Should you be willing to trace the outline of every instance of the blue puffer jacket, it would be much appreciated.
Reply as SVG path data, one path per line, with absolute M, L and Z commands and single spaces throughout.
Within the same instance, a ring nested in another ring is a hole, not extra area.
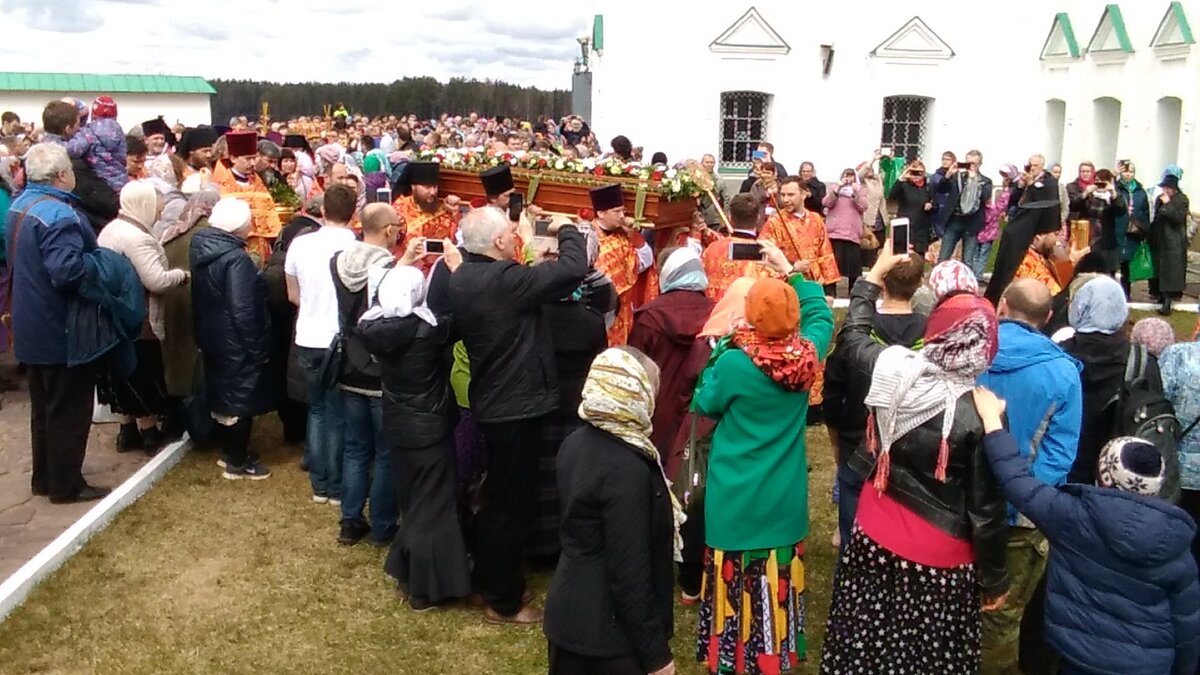
M 1033 476 L 1052 486 L 1063 485 L 1076 458 L 1082 415 L 1081 363 L 1041 333 L 1020 322 L 1004 319 L 999 326 L 999 350 L 989 370 L 979 377 L 979 384 L 990 389 L 1007 402 L 1008 427 L 1017 442 L 1021 455 L 1026 458 L 1031 454 L 1034 438 L 1041 437 L 1031 463 Z M 1009 506 L 1009 524 L 1016 524 L 1016 510 Z
M 120 377 L 128 377 L 136 365 L 136 354 L 134 345 L 146 315 L 146 309 L 143 286 L 135 269 L 126 257 L 114 251 L 101 247 L 83 255 L 84 276 L 79 285 L 77 295 L 72 296 L 68 303 L 67 338 L 67 366 L 73 366 L 92 362 L 114 349 L 118 351 L 113 362 L 114 373 Z
M 67 339 L 68 302 L 76 293 L 85 273 L 83 255 L 97 247 L 96 234 L 75 209 L 76 200 L 73 195 L 45 184 L 31 183 L 13 203 L 6 217 L 6 230 L 8 261 L 13 271 L 12 323 L 16 358 L 19 362 L 30 365 L 64 365 L 68 362 Z M 16 221 L 28 207 L 28 211 L 18 229 Z
M 1089 673 L 1120 675 L 1192 675 L 1200 658 L 1200 579 L 1190 548 L 1197 526 L 1185 511 L 1163 500 L 1111 489 L 1075 484 L 1054 488 L 1032 477 L 1009 432 L 997 431 L 986 435 L 984 443 L 994 473 L 1008 499 L 1045 534 L 1051 545 L 1047 574 L 1045 624 L 1046 641 L 1074 667 Z

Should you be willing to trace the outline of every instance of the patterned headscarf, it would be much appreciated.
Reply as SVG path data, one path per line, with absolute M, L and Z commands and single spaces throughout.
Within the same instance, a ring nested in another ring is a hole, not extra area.
M 1163 319 L 1155 317 L 1140 319 L 1133 327 L 1130 336 L 1131 343 L 1144 345 L 1153 356 L 1158 357 L 1165 348 L 1175 343 L 1176 339 L 1174 330 L 1170 323 Z
M 1117 281 L 1107 276 L 1099 276 L 1084 284 L 1072 298 L 1068 311 L 1069 322 L 1077 333 L 1092 333 L 1113 334 L 1123 326 L 1128 316 L 1128 309 L 1123 289 Z
M 650 439 L 656 394 L 650 376 L 634 356 L 623 349 L 608 348 L 593 361 L 582 390 L 582 397 L 578 412 L 580 418 L 598 429 L 610 433 L 647 456 L 662 470 L 662 464 L 658 451 Z M 671 498 L 675 527 L 674 538 L 675 560 L 681 562 L 682 542 L 678 527 L 686 520 L 681 506 L 669 488 L 670 482 L 663 473 L 663 478 Z
M 934 293 L 936 302 L 940 302 L 952 293 L 967 292 L 978 296 L 978 281 L 968 266 L 956 260 L 946 260 L 933 267 L 929 275 L 928 284 Z
M 174 239 L 189 231 L 200 219 L 209 217 L 217 203 L 221 198 L 220 193 L 216 187 L 210 184 L 203 187 L 189 198 L 179 221 L 169 226 L 162 234 L 160 240 L 165 243 Z
M 916 352 L 901 346 L 887 347 L 877 359 L 870 388 L 865 403 L 869 409 L 867 428 L 867 449 L 879 458 L 874 485 L 879 490 L 886 488 L 890 467 L 890 450 L 894 441 L 939 414 L 943 414 L 941 441 L 934 476 L 944 482 L 949 459 L 948 437 L 952 428 L 958 399 L 974 387 L 976 378 L 987 369 L 998 348 L 998 322 L 993 308 L 989 302 L 975 295 L 961 294 L 946 299 L 933 310 L 927 323 L 922 351 Z

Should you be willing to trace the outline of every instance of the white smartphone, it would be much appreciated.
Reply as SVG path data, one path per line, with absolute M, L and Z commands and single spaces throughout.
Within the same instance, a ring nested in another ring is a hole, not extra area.
M 908 253 L 909 245 L 909 234 L 910 224 L 908 218 L 896 218 L 891 221 L 891 231 L 892 253 L 897 255 Z

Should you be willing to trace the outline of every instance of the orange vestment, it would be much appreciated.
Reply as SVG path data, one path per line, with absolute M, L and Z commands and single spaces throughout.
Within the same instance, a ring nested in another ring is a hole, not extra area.
M 248 240 L 248 251 L 258 256 L 260 264 L 264 264 L 270 255 L 272 243 L 280 233 L 281 225 L 273 200 L 268 190 L 256 173 L 251 172 L 247 186 L 239 185 L 229 167 L 223 162 L 217 162 L 212 175 L 212 182 L 218 189 L 222 196 L 234 197 L 246 202 L 251 207 L 252 227 Z
M 801 260 L 810 262 L 810 270 L 804 276 L 823 285 L 836 283 L 841 276 L 837 266 L 831 243 L 827 235 L 823 218 L 815 212 L 806 211 L 802 217 L 792 213 L 777 212 L 768 219 L 760 235 L 760 239 L 770 241 L 777 245 L 792 265 Z
M 1042 281 L 1048 288 L 1052 296 L 1061 292 L 1062 287 L 1049 260 L 1044 256 L 1032 249 L 1028 249 L 1015 274 L 1014 279 L 1030 278 Z
M 701 256 L 701 260 L 708 280 L 706 296 L 715 301 L 719 301 L 734 281 L 741 277 L 762 278 L 779 276 L 764 263 L 756 260 L 730 260 L 728 256 L 730 243 L 754 243 L 753 239 L 738 237 L 717 236 L 716 240 L 706 246 Z
M 652 265 L 647 271 L 644 283 L 639 286 L 638 262 L 636 251 L 646 244 L 640 233 L 629 233 L 621 229 L 610 233 L 595 225 L 594 229 L 599 240 L 599 254 L 595 264 L 596 269 L 604 273 L 612 282 L 619 298 L 619 306 L 616 317 L 608 332 L 609 346 L 625 345 L 633 323 L 633 310 L 651 300 L 658 295 L 657 275 Z

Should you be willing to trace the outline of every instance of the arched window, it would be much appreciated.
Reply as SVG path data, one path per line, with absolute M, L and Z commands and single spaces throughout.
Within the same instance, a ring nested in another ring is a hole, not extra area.
M 932 99 L 926 97 L 901 95 L 885 97 L 883 101 L 881 143 L 881 147 L 891 148 L 894 156 L 912 160 L 922 156 L 929 111 Z
M 1182 119 L 1182 103 L 1180 97 L 1168 96 L 1158 99 L 1156 108 L 1155 127 L 1157 131 L 1157 141 L 1154 154 L 1155 165 L 1144 167 L 1149 170 L 1145 175 L 1149 177 L 1157 176 L 1166 165 L 1177 163 L 1178 159 L 1180 139 L 1180 130 Z
M 1044 153 L 1050 163 L 1061 163 L 1063 159 L 1064 137 L 1066 117 L 1066 102 L 1059 99 L 1051 99 L 1046 101 L 1045 116 L 1045 140 Z
M 1093 105 L 1093 141 L 1091 145 L 1095 154 L 1088 158 L 1095 163 L 1097 167 L 1106 167 L 1111 168 L 1115 166 L 1121 122 L 1122 104 L 1120 100 L 1110 97 L 1102 97 L 1094 100 Z
M 720 161 L 723 167 L 749 167 L 751 163 L 751 155 L 761 141 L 767 140 L 767 122 L 770 99 L 770 95 L 762 92 L 748 91 L 722 92 L 721 100 Z

